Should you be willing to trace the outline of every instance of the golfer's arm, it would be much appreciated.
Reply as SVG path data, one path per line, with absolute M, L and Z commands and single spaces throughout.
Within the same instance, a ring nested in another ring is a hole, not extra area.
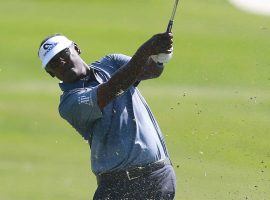
M 144 52 L 139 49 L 127 64 L 122 67 L 112 75 L 112 77 L 106 82 L 102 84 L 98 87 L 97 96 L 97 98 L 98 104 L 101 109 L 105 107 L 106 105 L 114 99 L 122 94 L 131 86 L 137 81 L 143 69 L 143 66 L 145 66 L 148 60 L 149 56 Z
M 152 58 L 150 57 L 147 62 L 144 66 L 142 71 L 140 75 L 138 77 L 138 81 L 141 81 L 151 79 L 158 78 L 162 73 L 164 69 L 164 65 L 162 64 L 158 64 L 152 60 Z

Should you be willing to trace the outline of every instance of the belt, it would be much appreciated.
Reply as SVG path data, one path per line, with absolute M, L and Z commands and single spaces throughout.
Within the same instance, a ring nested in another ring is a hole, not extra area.
M 162 168 L 167 165 L 171 165 L 171 161 L 167 158 L 166 159 L 160 160 L 156 162 L 148 164 L 141 166 L 132 167 L 125 170 L 116 171 L 103 173 L 99 174 L 96 176 L 98 185 L 103 181 L 109 182 L 117 180 L 121 180 L 122 181 L 127 180 L 131 181 L 130 180 L 136 179 L 144 175 L 150 174 L 150 173 Z

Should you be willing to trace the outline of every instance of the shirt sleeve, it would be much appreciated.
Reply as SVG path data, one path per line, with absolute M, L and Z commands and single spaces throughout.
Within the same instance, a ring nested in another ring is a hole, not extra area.
M 98 105 L 97 100 L 97 92 L 98 86 L 97 86 L 93 88 L 85 88 L 74 90 L 63 96 L 59 107 L 59 112 L 62 118 L 63 118 L 69 122 L 86 140 L 89 139 L 90 133 L 93 126 L 96 120 L 100 119 L 102 117 L 102 113 Z
M 112 54 L 108 56 L 111 56 L 112 60 L 112 61 L 117 68 L 118 69 L 125 65 L 130 61 L 131 57 L 129 56 L 128 56 L 121 54 Z

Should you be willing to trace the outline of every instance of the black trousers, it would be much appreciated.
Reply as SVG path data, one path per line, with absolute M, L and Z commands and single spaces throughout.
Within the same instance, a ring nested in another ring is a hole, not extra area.
M 108 180 L 100 182 L 94 196 L 93 200 L 173 200 L 175 196 L 176 184 L 176 179 L 174 171 L 172 165 L 166 165 L 160 169 L 131 180 L 127 179 L 113 179 L 109 181 Z

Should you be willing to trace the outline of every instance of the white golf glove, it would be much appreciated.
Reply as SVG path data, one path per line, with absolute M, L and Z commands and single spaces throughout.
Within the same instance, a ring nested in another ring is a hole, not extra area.
M 167 63 L 171 60 L 173 55 L 173 51 L 169 54 L 162 53 L 157 55 L 152 55 L 151 58 L 155 61 L 153 62 L 160 63 Z

